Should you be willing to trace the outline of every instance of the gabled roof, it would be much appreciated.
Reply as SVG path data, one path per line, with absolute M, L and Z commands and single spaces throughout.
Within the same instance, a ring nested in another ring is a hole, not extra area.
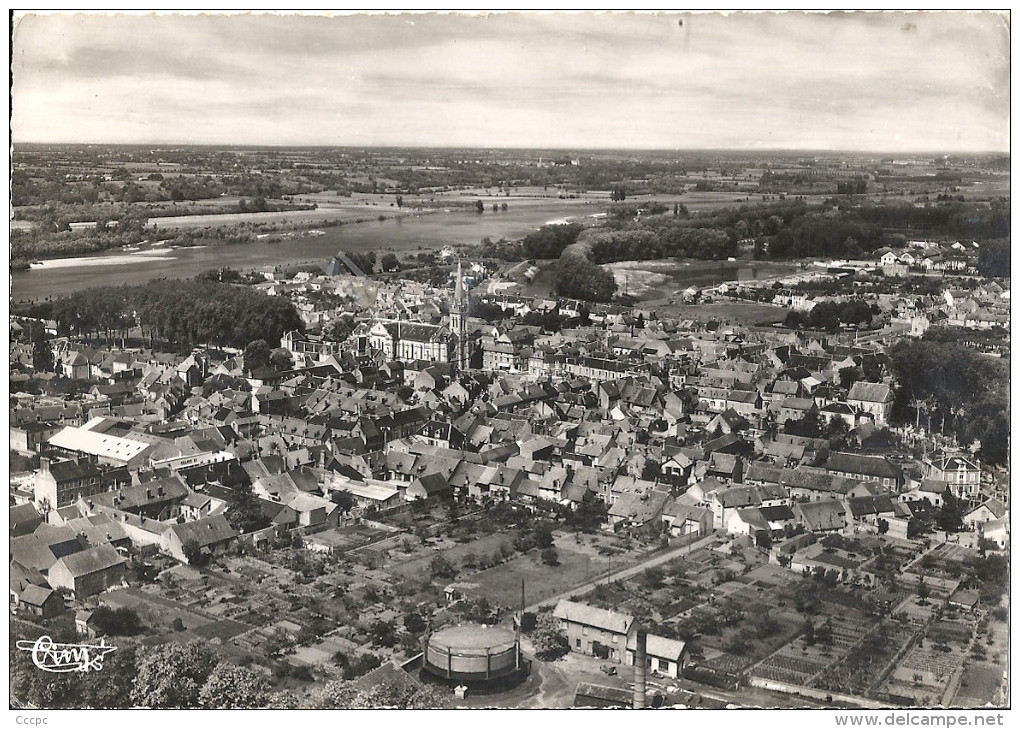
M 610 632 L 624 635 L 629 632 L 634 622 L 634 617 L 628 614 L 612 611 L 566 600 L 561 598 L 553 612 L 554 617 L 571 622 L 596 628 Z
M 823 529 L 835 529 L 844 527 L 846 523 L 846 511 L 841 502 L 834 500 L 811 502 L 800 502 L 793 505 L 794 512 L 800 514 L 809 530 Z
M 848 396 L 848 400 L 875 403 L 883 403 L 892 401 L 892 393 L 890 387 L 883 383 L 872 383 L 859 381 L 854 383 Z
M 1007 510 L 1003 502 L 996 498 L 992 498 L 967 513 L 972 513 L 985 506 L 993 515 L 996 519 L 1000 519 L 1006 514 Z
M 99 546 L 64 557 L 58 561 L 72 577 L 80 577 L 96 573 L 125 563 L 126 561 L 117 551 L 114 547 L 108 544 L 104 544 Z
M 174 524 L 170 528 L 183 545 L 193 541 L 200 547 L 206 547 L 230 540 L 237 536 L 237 532 L 232 528 L 223 515 L 215 515 L 182 524 Z
M 868 456 L 856 454 L 833 452 L 829 456 L 825 466 L 826 470 L 846 473 L 859 474 L 873 477 L 897 479 L 901 476 L 900 469 L 885 458 L 877 456 Z

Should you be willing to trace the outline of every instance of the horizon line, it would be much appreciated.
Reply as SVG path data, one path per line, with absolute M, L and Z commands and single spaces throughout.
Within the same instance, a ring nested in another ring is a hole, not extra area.
M 607 146 L 585 147 L 540 146 L 455 145 L 411 144 L 386 143 L 382 144 L 272 143 L 184 142 L 156 141 L 121 142 L 45 141 L 24 141 L 18 142 L 11 140 L 12 149 L 21 146 L 138 147 L 142 146 L 165 147 L 194 147 L 267 149 L 341 149 L 418 150 L 476 150 L 580 152 L 725 152 L 768 153 L 814 153 L 837 154 L 952 156 L 983 155 L 1011 156 L 1010 150 L 944 150 L 903 149 L 899 150 L 863 149 L 846 149 L 815 147 L 618 147 Z

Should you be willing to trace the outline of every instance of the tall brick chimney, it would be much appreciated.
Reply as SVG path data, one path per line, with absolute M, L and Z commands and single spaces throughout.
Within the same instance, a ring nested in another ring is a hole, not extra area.
M 633 709 L 642 709 L 646 707 L 646 675 L 647 653 L 647 631 L 639 627 L 636 634 L 636 648 L 634 660 L 634 678 Z

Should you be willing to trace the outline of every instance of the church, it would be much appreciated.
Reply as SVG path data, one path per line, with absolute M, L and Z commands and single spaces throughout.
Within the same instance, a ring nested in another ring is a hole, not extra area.
M 467 320 L 468 298 L 463 282 L 462 266 L 458 263 L 455 287 L 450 303 L 450 313 L 445 324 L 432 324 L 403 320 L 377 319 L 371 325 L 363 324 L 355 334 L 369 349 L 381 352 L 386 359 L 405 362 L 424 361 L 439 363 L 452 363 L 457 371 L 468 367 L 467 334 Z

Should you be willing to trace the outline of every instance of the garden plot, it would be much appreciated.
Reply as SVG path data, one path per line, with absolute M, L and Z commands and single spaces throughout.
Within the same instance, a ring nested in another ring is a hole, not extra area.
M 884 690 L 890 693 L 913 695 L 918 705 L 933 705 L 939 703 L 953 675 L 962 666 L 964 654 L 957 651 L 945 652 L 927 644 L 913 647 L 903 658 L 887 680 Z
M 826 667 L 829 659 L 820 657 L 822 660 L 808 658 L 797 649 L 792 649 L 788 646 L 771 656 L 751 670 L 751 675 L 767 679 L 806 686 L 812 678 Z
M 913 635 L 913 630 L 893 621 L 887 621 L 859 645 L 852 648 L 842 660 L 829 666 L 816 680 L 815 685 L 830 690 L 861 695 L 867 692 L 882 676 L 899 651 L 906 645 Z

